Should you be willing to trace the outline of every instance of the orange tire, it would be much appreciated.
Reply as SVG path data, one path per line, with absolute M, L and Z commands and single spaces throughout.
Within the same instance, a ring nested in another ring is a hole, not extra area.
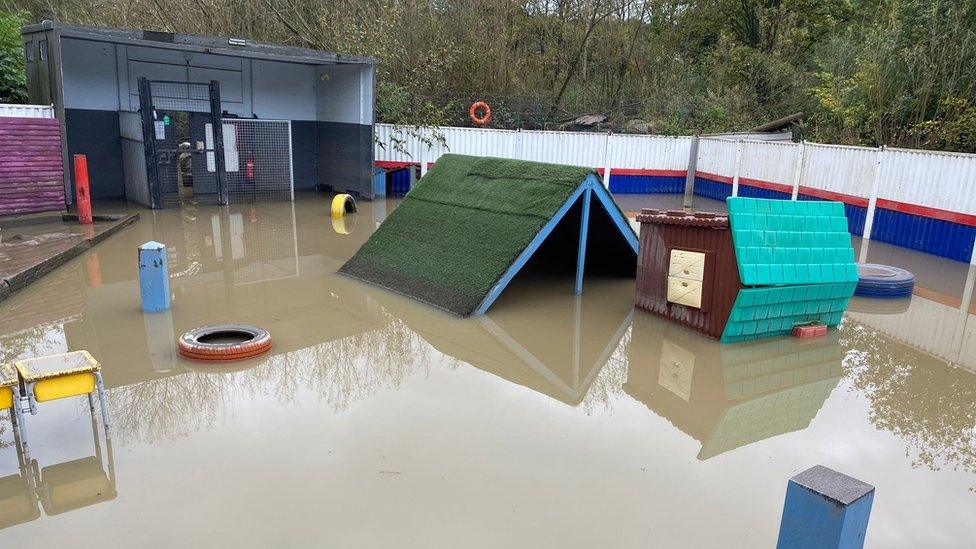
M 483 101 L 474 102 L 469 109 L 469 116 L 472 123 L 479 126 L 485 126 L 490 122 L 492 115 L 489 105 Z M 482 114 L 478 115 L 478 110 L 482 110 Z
M 271 336 L 267 330 L 253 326 L 230 324 L 222 325 L 208 325 L 188 331 L 179 338 L 178 343 L 179 352 L 182 356 L 193 359 L 207 361 L 229 361 L 242 360 L 255 357 L 268 351 L 271 347 Z M 221 341 L 221 339 L 232 339 L 232 341 Z

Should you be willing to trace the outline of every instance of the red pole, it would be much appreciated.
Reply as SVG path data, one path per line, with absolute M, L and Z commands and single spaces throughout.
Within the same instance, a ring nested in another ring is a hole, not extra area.
M 73 156 L 75 179 L 76 199 L 79 223 L 85 225 L 92 224 L 93 220 L 89 189 L 89 178 L 87 160 L 86 156 L 81 154 L 76 154 Z

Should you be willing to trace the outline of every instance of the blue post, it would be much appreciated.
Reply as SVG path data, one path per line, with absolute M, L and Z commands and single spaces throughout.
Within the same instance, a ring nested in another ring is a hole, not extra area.
M 794 476 L 788 483 L 777 545 L 777 549 L 858 549 L 863 547 L 875 490 L 873 486 L 823 466 L 817 465 Z
M 574 292 L 577 296 L 582 293 L 586 251 L 589 219 L 592 190 L 588 188 L 583 195 L 583 200 L 580 227 L 580 231 L 578 247 L 578 252 Z
M 139 247 L 138 252 L 140 287 L 143 312 L 154 312 L 165 311 L 170 308 L 170 296 L 168 270 L 168 263 L 165 245 L 154 241 L 149 241 Z

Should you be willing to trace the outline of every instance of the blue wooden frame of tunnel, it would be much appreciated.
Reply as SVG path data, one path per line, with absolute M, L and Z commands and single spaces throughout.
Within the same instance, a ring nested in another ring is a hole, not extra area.
M 582 293 L 583 280 L 589 221 L 592 189 L 587 189 L 583 196 L 583 208 L 581 218 L 576 271 L 575 279 L 574 294 L 578 295 Z
M 472 314 L 481 315 L 485 313 L 548 237 L 570 209 L 582 196 L 584 200 L 579 247 L 576 270 L 576 277 L 574 289 L 576 294 L 581 293 L 585 262 L 586 236 L 588 230 L 592 198 L 596 198 L 607 213 L 614 225 L 625 239 L 636 257 L 638 250 L 638 239 L 606 189 L 595 175 L 590 174 L 540 230 L 536 236 L 519 255 Z

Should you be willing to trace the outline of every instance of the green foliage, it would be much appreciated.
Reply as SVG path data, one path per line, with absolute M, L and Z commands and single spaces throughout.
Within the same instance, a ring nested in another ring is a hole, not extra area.
M 976 104 L 953 96 L 949 96 L 939 101 L 938 109 L 942 114 L 942 118 L 929 120 L 920 123 L 911 128 L 911 133 L 918 136 L 924 146 L 931 148 L 943 148 L 951 150 L 961 150 L 976 151 Z
M 826 40 L 815 54 L 817 83 L 811 89 L 818 125 L 814 136 L 824 140 L 878 145 L 882 144 L 976 152 L 973 123 L 976 112 L 976 4 L 968 0 L 905 0 L 882 4 L 859 25 L 852 25 Z
M 28 8 L 33 18 L 203 34 L 252 37 L 259 40 L 377 57 L 377 109 L 380 121 L 404 125 L 467 124 L 467 109 L 473 100 L 487 100 L 494 112 L 491 128 L 552 128 L 583 114 L 606 113 L 611 129 L 635 128 L 627 123 L 638 119 L 640 131 L 674 134 L 740 131 L 801 110 L 806 114 L 805 138 L 849 144 L 907 146 L 976 152 L 971 130 L 976 98 L 976 3 L 972 0 L 570 0 L 437 0 L 212 0 L 184 5 L 177 13 L 152 0 L 65 0 L 55 3 L 9 0 L 2 5 Z
M 0 103 L 27 103 L 26 78 L 22 45 L 19 28 L 27 22 L 26 12 L 8 12 L 0 11 Z

